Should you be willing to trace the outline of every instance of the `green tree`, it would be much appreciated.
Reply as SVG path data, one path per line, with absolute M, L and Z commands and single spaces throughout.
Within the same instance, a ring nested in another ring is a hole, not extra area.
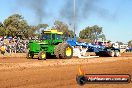
M 40 28 L 41 30 L 41 32 L 47 28 L 48 27 L 50 26 L 47 24 L 39 24 L 38 23 L 37 28 L 38 33 L 40 33 Z
M 68 30 L 68 34 L 69 34 L 71 38 L 74 38 L 74 32 L 72 30 Z
M 36 27 L 45 29 L 50 25 L 47 24 L 38 24 L 38 26 Z
M 55 21 L 54 23 L 54 27 L 53 28 L 57 29 L 59 31 L 64 32 L 64 33 L 68 31 L 68 25 L 60 21 Z
M 64 37 L 65 37 L 69 36 L 73 38 L 74 36 L 74 32 L 71 30 L 70 30 L 68 25 L 60 21 L 56 21 L 55 20 L 53 29 L 57 29 L 59 31 L 63 32 Z
M 34 26 L 29 26 L 27 29 L 27 33 L 25 33 L 25 37 L 27 38 L 32 37 L 37 33 L 35 33 L 36 29 L 34 29 Z
M 81 31 L 80 30 L 79 37 L 82 39 L 88 39 L 92 42 L 99 40 L 97 39 L 101 37 L 101 38 L 106 39 L 105 36 L 102 31 L 102 27 L 100 27 L 96 25 L 95 25 L 91 27 L 87 26 L 89 27 L 87 27 Z
M 4 26 L 6 30 L 7 35 L 10 36 L 19 36 L 26 37 L 26 36 L 28 32 L 29 27 L 27 21 L 26 23 L 26 19 L 25 21 L 24 19 L 21 15 L 17 14 L 14 14 L 10 16 L 6 19 L 5 19 L 3 23 L 4 23 Z
M 103 40 L 106 41 L 106 38 L 104 34 L 102 34 L 97 37 L 102 39 L 103 42 Z
M 0 36 L 5 36 L 6 35 L 6 31 L 3 24 L 0 22 Z
M 131 47 L 132 47 L 132 40 L 128 41 L 128 46 Z

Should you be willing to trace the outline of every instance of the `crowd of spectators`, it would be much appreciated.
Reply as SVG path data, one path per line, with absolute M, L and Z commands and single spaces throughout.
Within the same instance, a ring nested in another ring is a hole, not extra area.
M 28 40 L 24 39 L 20 39 L 19 37 L 0 37 L 0 47 L 4 46 L 3 47 L 3 51 L 11 54 L 12 53 L 25 53 L 27 50 Z

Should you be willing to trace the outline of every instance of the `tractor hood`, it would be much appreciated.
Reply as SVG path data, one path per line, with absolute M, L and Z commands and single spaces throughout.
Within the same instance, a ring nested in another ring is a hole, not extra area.
M 46 45 L 49 44 L 49 40 L 41 40 L 43 41 L 36 40 L 32 40 L 30 41 L 29 42 L 29 43 L 33 43 L 42 44 Z
M 43 41 L 38 41 L 38 44 L 42 44 L 46 45 L 50 43 L 49 42 L 48 40 L 41 40 Z

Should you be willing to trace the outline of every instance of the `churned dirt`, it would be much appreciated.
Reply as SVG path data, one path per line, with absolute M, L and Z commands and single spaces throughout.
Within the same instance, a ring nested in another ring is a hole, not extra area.
M 87 84 L 83 86 L 78 85 L 76 82 L 76 76 L 78 73 L 78 68 L 81 64 L 81 68 L 84 70 L 85 73 L 90 74 L 128 74 L 132 75 L 132 53 L 123 53 L 121 57 L 101 57 L 97 58 L 81 59 L 76 58 L 68 59 L 50 59 L 44 60 L 30 59 L 26 59 L 24 55 L 25 54 L 13 55 L 15 57 L 10 57 L 0 58 L 0 88 L 132 88 L 132 83 L 126 84 Z

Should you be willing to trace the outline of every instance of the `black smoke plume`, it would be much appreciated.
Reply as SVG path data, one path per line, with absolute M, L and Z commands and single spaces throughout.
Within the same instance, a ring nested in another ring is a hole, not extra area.
M 115 14 L 108 12 L 110 11 L 102 7 L 103 5 L 104 4 L 100 4 L 106 0 L 75 0 L 76 10 L 75 9 L 76 16 L 75 14 L 76 21 L 81 22 L 79 21 L 88 18 L 89 16 L 94 14 L 106 20 L 111 20 L 115 19 Z M 73 24 L 73 18 L 74 14 L 73 10 L 74 0 L 65 0 L 65 4 L 62 9 L 60 15 L 64 18 L 71 24 L 71 21 Z
M 18 0 L 17 2 L 21 8 L 21 5 L 23 7 L 27 7 L 27 9 L 31 9 L 34 13 L 36 16 L 37 21 L 38 19 L 38 23 L 42 23 L 43 18 L 46 17 L 47 13 L 46 10 L 47 0 Z

